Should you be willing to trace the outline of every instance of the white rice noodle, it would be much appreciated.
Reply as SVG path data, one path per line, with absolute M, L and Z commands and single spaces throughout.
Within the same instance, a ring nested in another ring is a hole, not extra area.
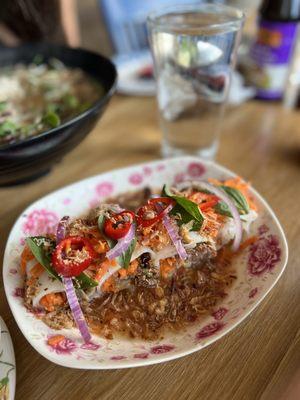
M 105 282 L 108 279 L 115 273 L 120 269 L 121 269 L 121 267 L 120 265 L 116 265 L 116 266 L 109 268 L 108 270 L 103 276 L 98 283 L 97 290 L 97 292 L 101 292 L 101 287 Z
M 153 262 L 156 267 L 159 267 L 159 263 L 161 259 L 164 259 L 175 256 L 177 253 L 175 246 L 170 244 L 161 250 L 157 252 L 153 251 L 150 247 L 144 246 L 140 246 L 136 248 L 132 256 L 131 261 L 132 261 L 140 256 L 145 253 L 150 253 L 151 258 Z
M 169 245 L 164 248 L 158 252 L 155 252 L 150 248 L 146 246 L 141 246 L 137 247 L 132 255 L 131 261 L 132 261 L 139 257 L 143 254 L 146 253 L 150 253 L 152 259 L 155 266 L 159 268 L 160 262 L 161 259 L 165 259 L 166 258 L 171 257 L 177 254 L 176 248 L 172 245 Z M 108 279 L 118 271 L 121 267 L 120 265 L 116 265 L 108 270 L 100 280 L 96 289 L 97 294 L 101 293 L 101 287 L 107 279 Z M 91 296 L 94 297 L 95 293 L 91 293 Z
M 155 266 L 159 268 L 159 264 L 161 259 L 165 259 L 166 258 L 171 257 L 177 254 L 176 248 L 172 245 L 170 245 L 156 253 L 150 248 L 146 246 L 137 246 L 132 255 L 131 260 L 132 261 L 136 259 L 145 253 L 150 253 L 150 254 Z M 90 292 L 88 296 L 91 300 L 98 295 L 102 294 L 101 288 L 105 281 L 115 274 L 118 270 L 122 268 L 119 264 L 115 266 L 110 268 L 103 276 L 98 283 L 96 290 Z
M 217 247 L 218 249 L 230 242 L 234 238 L 235 232 L 235 224 L 233 219 L 229 217 L 227 217 L 225 223 L 224 223 L 219 231 L 217 239 Z M 239 216 L 241 217 L 242 226 L 243 230 L 244 231 L 248 234 L 249 234 L 250 228 L 252 223 L 256 220 L 257 216 L 257 213 L 253 210 L 249 210 L 251 211 L 247 214 Z
M 146 253 L 150 253 L 152 255 L 150 256 L 155 256 L 155 253 L 150 247 L 137 245 L 132 255 L 131 260 L 132 261 L 136 259 L 142 255 L 142 254 Z
M 153 261 L 155 266 L 158 268 L 159 268 L 160 264 L 160 260 L 167 259 L 165 258 L 173 257 L 178 254 L 176 249 L 174 245 L 169 245 L 167 246 L 158 252 L 157 253 L 153 253 L 155 254 L 152 258 Z
M 217 240 L 217 249 L 221 248 L 234 239 L 235 235 L 236 229 L 235 223 L 233 219 L 229 217 L 227 217 L 221 227 L 218 233 Z

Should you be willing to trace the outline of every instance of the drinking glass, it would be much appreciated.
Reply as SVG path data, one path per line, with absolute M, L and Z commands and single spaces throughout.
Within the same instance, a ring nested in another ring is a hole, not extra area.
M 157 95 L 160 123 L 163 135 L 162 144 L 162 152 L 165 157 L 175 156 L 185 154 L 195 154 L 208 159 L 214 158 L 218 147 L 218 140 L 233 67 L 235 63 L 236 54 L 244 18 L 243 12 L 234 8 L 216 4 L 202 3 L 198 5 L 183 5 L 167 7 L 149 15 L 147 22 L 149 38 L 154 62 L 154 70 L 157 86 Z

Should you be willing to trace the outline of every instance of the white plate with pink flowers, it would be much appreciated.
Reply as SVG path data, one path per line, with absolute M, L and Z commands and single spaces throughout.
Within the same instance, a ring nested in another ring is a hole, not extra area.
M 258 217 L 252 225 L 250 235 L 256 235 L 258 240 L 241 252 L 240 256 L 236 258 L 237 279 L 227 295 L 211 314 L 183 331 L 166 334 L 163 339 L 155 341 L 146 341 L 138 339 L 116 338 L 110 340 L 93 335 L 92 344 L 84 345 L 77 329 L 72 329 L 56 331 L 50 328 L 26 309 L 23 304 L 23 284 L 19 269 L 19 260 L 25 237 L 55 232 L 59 220 L 65 215 L 76 217 L 83 214 L 106 198 L 125 192 L 149 186 L 153 188 L 162 187 L 163 183 L 171 184 L 190 179 L 201 179 L 214 178 L 222 180 L 235 176 L 232 172 L 212 162 L 205 161 L 192 157 L 181 157 L 176 159 L 161 160 L 117 170 L 92 177 L 63 188 L 46 196 L 29 206 L 20 216 L 11 231 L 5 251 L 3 271 L 4 284 L 7 298 L 14 317 L 24 335 L 31 345 L 42 355 L 54 363 L 71 368 L 92 369 L 110 369 L 134 367 L 158 363 L 178 358 L 200 350 L 219 339 L 239 325 L 259 304 L 274 286 L 284 271 L 288 256 L 288 248 L 284 233 L 275 215 L 263 198 L 254 189 L 250 189 L 258 206 Z

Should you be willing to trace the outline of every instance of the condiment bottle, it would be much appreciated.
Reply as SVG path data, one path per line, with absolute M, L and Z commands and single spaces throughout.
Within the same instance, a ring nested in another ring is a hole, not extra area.
M 259 13 L 257 38 L 251 49 L 250 54 L 253 62 L 252 71 L 252 80 L 257 88 L 257 97 L 261 99 L 270 100 L 278 100 L 282 98 L 284 91 L 288 75 L 289 67 L 296 41 L 298 28 L 300 17 L 300 0 L 263 0 Z

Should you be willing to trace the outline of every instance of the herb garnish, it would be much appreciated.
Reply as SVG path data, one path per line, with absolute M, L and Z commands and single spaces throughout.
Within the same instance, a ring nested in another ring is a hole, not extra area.
M 116 259 L 118 263 L 122 268 L 127 269 L 129 266 L 133 252 L 136 246 L 137 238 L 136 240 L 136 236 L 131 242 L 129 246 L 125 252 Z M 117 241 L 110 238 L 105 235 L 103 227 L 104 227 L 105 220 L 106 218 L 104 214 L 101 214 L 98 219 L 98 227 L 103 236 L 107 242 L 111 250 L 117 243 Z
M 131 242 L 129 246 L 125 252 L 120 256 L 118 258 L 118 262 L 121 267 L 125 269 L 127 269 L 129 266 L 131 260 L 132 254 L 136 246 L 137 238 L 136 240 L 136 236 Z
M 59 279 L 58 275 L 51 265 L 51 248 L 53 251 L 54 245 L 55 247 L 55 242 L 47 238 L 40 236 L 35 237 L 30 237 L 25 240 L 32 253 L 38 262 L 45 268 L 48 273 L 52 278 Z M 45 250 L 45 246 L 46 242 L 48 244 L 49 250 Z
M 6 136 L 12 134 L 10 135 L 14 135 L 15 134 L 17 130 L 17 126 L 11 121 L 8 120 L 0 124 L 0 137 Z
M 52 111 L 48 111 L 44 116 L 43 118 L 43 122 L 48 125 L 52 128 L 58 127 L 60 125 L 61 121 L 59 116 L 56 112 Z
M 227 186 L 222 185 L 220 187 L 228 196 L 233 202 L 236 207 L 240 215 L 248 214 L 250 210 L 249 205 L 244 195 L 238 190 L 234 188 Z M 216 212 L 220 214 L 225 215 L 229 217 L 233 217 L 226 203 L 222 201 L 221 201 L 214 207 Z
M 79 102 L 78 98 L 75 95 L 67 94 L 62 99 L 64 104 L 68 107 L 72 109 L 74 109 L 78 108 L 80 103 Z
M 177 215 L 181 218 L 176 221 L 180 225 L 189 223 L 189 222 L 194 220 L 192 230 L 197 231 L 201 228 L 204 218 L 197 204 L 183 196 L 180 196 L 172 194 L 169 188 L 165 184 L 162 191 L 162 195 L 173 199 L 176 203 L 175 207 L 171 210 L 170 214 Z

